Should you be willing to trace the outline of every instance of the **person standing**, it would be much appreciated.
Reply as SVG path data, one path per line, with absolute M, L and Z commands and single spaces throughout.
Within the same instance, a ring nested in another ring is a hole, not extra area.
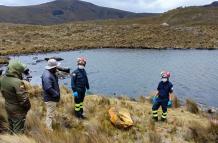
M 170 72 L 169 72 L 163 71 L 165 72 L 161 72 L 161 81 L 158 86 L 157 91 L 158 89 L 158 92 L 156 96 L 157 96 L 155 100 L 152 108 L 153 118 L 156 121 L 158 121 L 158 110 L 161 105 L 162 108 L 162 112 L 161 121 L 165 121 L 167 118 L 167 110 L 168 106 L 172 106 L 172 95 L 171 95 L 173 92 L 173 85 L 169 80 L 170 76 Z
M 26 116 L 31 107 L 31 106 L 28 95 L 27 90 L 23 81 L 23 76 L 26 66 L 19 61 L 17 60 L 10 60 L 9 62 L 8 69 L 5 75 L 1 77 L 0 82 L 0 91 L 2 94 L 5 100 L 5 108 L 8 116 L 9 128 L 11 133 L 14 134 L 20 134 L 24 133 L 25 127 L 24 128 L 26 117 Z
M 44 96 L 44 101 L 46 105 L 47 110 L 46 119 L 46 127 L 49 129 L 47 130 L 53 131 L 52 125 L 52 121 L 54 117 L 57 104 L 60 100 L 60 90 L 58 80 L 58 78 L 56 74 L 57 71 L 57 67 L 61 64 L 54 59 L 50 59 L 49 61 L 48 59 L 48 64 L 45 68 L 45 70 L 42 76 L 42 84 Z
M 85 118 L 83 114 L 83 104 L 85 96 L 86 90 L 87 88 L 89 91 L 89 83 L 87 75 L 85 68 L 87 62 L 85 58 L 83 57 L 81 57 L 77 59 L 77 63 L 78 67 L 72 74 L 71 85 L 73 92 L 75 106 L 74 108 L 76 117 L 84 119 Z

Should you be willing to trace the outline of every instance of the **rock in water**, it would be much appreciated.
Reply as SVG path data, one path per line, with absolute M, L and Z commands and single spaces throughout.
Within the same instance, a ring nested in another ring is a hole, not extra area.
M 47 61 L 50 59 L 55 59 L 57 61 L 63 61 L 64 59 L 60 57 L 52 57 L 48 58 L 45 58 L 46 62 Z

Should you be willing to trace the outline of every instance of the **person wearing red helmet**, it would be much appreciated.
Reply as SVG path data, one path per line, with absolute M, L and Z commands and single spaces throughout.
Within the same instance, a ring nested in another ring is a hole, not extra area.
M 89 89 L 89 83 L 86 71 L 85 70 L 86 62 L 88 61 L 83 57 L 81 57 L 77 59 L 77 63 L 78 67 L 72 74 L 71 85 L 73 92 L 73 94 L 72 94 L 74 97 L 75 106 L 74 108 L 76 117 L 84 119 L 83 112 L 83 102 L 85 97 L 86 89 L 90 90 Z
M 161 105 L 162 108 L 162 112 L 161 121 L 165 121 L 167 117 L 167 110 L 168 106 L 172 106 L 172 102 L 171 98 L 172 96 L 171 95 L 173 92 L 173 85 L 169 80 L 170 76 L 170 72 L 164 71 L 165 72 L 161 72 L 161 81 L 158 86 L 157 91 L 158 89 L 158 93 L 157 93 L 155 101 L 152 108 L 153 118 L 156 121 L 158 121 L 158 110 Z

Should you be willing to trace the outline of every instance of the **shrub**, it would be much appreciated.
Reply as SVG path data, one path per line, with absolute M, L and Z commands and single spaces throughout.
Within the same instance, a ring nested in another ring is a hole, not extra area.
M 186 102 L 186 107 L 187 111 L 192 112 L 190 113 L 198 114 L 199 113 L 199 109 L 197 104 L 193 101 L 189 99 L 187 99 Z

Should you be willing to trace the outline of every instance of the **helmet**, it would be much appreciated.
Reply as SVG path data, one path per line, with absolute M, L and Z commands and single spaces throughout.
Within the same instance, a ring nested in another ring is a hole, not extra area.
M 77 64 L 80 65 L 86 65 L 87 60 L 86 59 L 85 57 L 81 57 L 77 59 Z
M 162 71 L 164 72 L 161 72 L 161 77 L 164 78 L 170 78 L 171 75 L 170 72 L 166 71 Z

